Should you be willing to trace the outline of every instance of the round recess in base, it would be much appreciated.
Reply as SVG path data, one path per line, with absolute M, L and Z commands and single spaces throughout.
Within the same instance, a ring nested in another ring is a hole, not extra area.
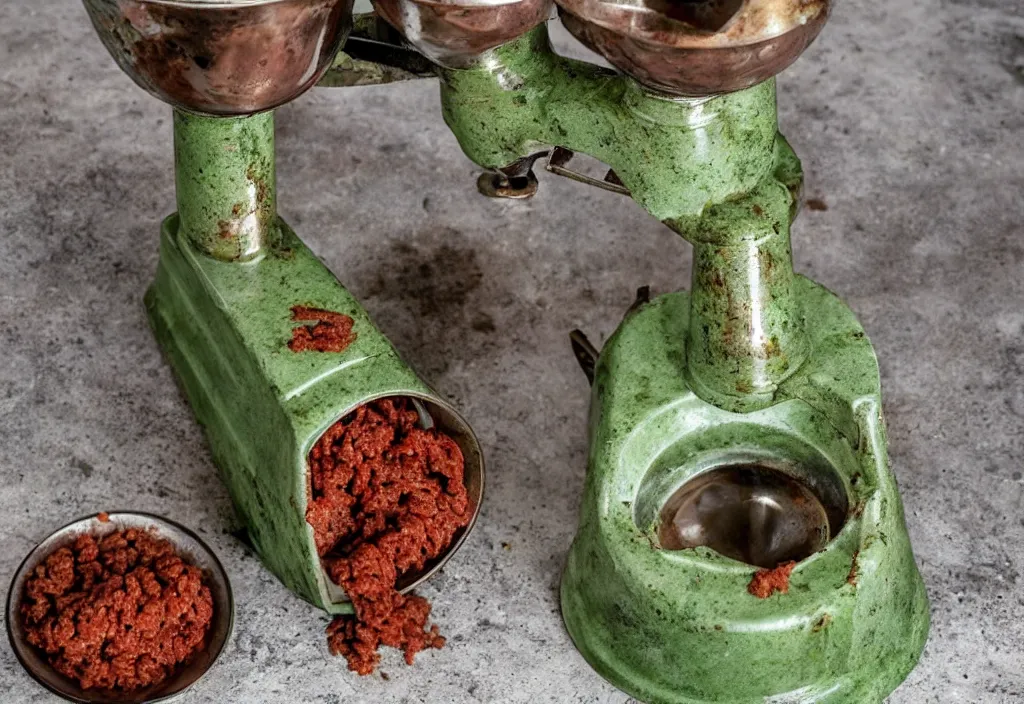
M 213 116 L 241 116 L 269 110 L 289 102 L 314 86 L 330 65 L 352 26 L 352 0 L 83 0 L 95 28 L 116 62 L 138 85 L 156 97 L 182 110 Z
M 927 596 L 911 549 L 898 490 L 888 464 L 876 360 L 859 324 L 842 302 L 823 288 L 799 276 L 793 286 L 807 319 L 820 321 L 808 329 L 817 352 L 787 384 L 798 392 L 765 409 L 736 414 L 705 402 L 689 388 L 685 371 L 690 299 L 684 292 L 657 297 L 629 314 L 605 345 L 596 364 L 587 476 L 578 529 L 562 577 L 560 599 L 565 627 L 586 662 L 614 685 L 646 704 L 686 704 L 792 702 L 804 704 L 880 704 L 915 666 L 930 628 Z
M 703 473 L 687 482 L 672 495 L 662 508 L 658 532 L 660 548 L 668 550 L 682 550 L 706 546 L 725 556 L 750 565 L 771 569 L 785 562 L 798 562 L 823 549 L 834 532 L 830 526 L 829 513 L 822 501 L 807 485 L 787 473 L 769 467 L 750 464 L 722 467 Z M 842 509 L 835 511 L 838 525 L 842 526 L 843 514 Z

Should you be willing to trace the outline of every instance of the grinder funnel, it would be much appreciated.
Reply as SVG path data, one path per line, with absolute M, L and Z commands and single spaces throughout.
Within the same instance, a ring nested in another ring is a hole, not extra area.
M 719 94 L 748 88 L 776 75 L 792 64 L 815 38 L 825 24 L 832 0 L 637 0 L 633 2 L 616 2 L 612 0 L 557 0 L 563 24 L 580 41 L 601 55 L 614 66 L 650 89 L 681 96 L 701 96 Z
M 144 90 L 177 108 L 206 115 L 238 116 L 268 110 L 289 102 L 314 86 L 329 66 L 351 28 L 353 0 L 83 0 L 99 37 L 120 67 Z
M 446 68 L 461 68 L 472 64 L 478 56 L 488 50 L 511 41 L 549 18 L 552 8 L 552 0 L 372 0 L 376 12 L 401 33 L 405 39 L 430 60 Z

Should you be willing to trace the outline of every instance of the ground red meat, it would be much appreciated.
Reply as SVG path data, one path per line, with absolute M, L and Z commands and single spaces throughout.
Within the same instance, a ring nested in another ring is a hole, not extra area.
M 330 311 L 300 306 L 295 306 L 291 308 L 293 321 L 314 322 L 313 326 L 301 325 L 294 328 L 288 346 L 293 352 L 313 351 L 342 353 L 356 338 L 353 328 L 354 322 L 350 316 Z
M 103 536 L 81 535 L 72 545 L 56 550 L 34 569 L 26 583 L 20 609 L 28 642 L 43 652 L 54 668 L 87 689 L 114 689 L 126 692 L 158 683 L 169 677 L 177 667 L 203 649 L 213 615 L 213 599 L 199 569 L 182 561 L 171 544 L 138 529 L 126 529 Z
M 431 605 L 416 595 L 402 596 L 395 588 L 396 580 L 408 571 L 419 570 L 448 547 L 459 530 L 469 524 L 473 511 L 464 482 L 464 458 L 455 440 L 440 432 L 418 428 L 419 415 L 407 399 L 384 399 L 362 407 L 330 428 L 309 455 L 311 494 L 306 520 L 314 527 L 317 549 L 332 580 L 344 588 L 354 604 L 355 616 L 338 616 L 327 629 L 331 652 L 346 656 L 350 669 L 361 674 L 372 674 L 380 658 L 376 651 L 381 644 L 402 649 L 409 665 L 422 649 L 443 647 L 445 641 L 434 626 L 426 630 Z
M 748 593 L 761 599 L 765 599 L 777 592 L 784 594 L 788 593 L 790 576 L 797 563 L 793 560 L 779 565 L 773 569 L 762 569 L 757 572 L 748 586 Z

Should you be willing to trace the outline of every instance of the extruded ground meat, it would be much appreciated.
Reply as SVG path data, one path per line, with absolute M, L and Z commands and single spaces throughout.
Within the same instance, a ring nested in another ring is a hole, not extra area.
M 128 529 L 101 536 L 81 534 L 71 546 L 60 548 L 34 569 L 27 581 L 20 609 L 28 642 L 44 653 L 53 668 L 88 689 L 118 690 L 126 692 L 163 682 L 182 664 L 204 648 L 213 615 L 213 599 L 199 569 L 182 561 L 170 543 L 138 529 Z
M 311 494 L 306 518 L 314 530 L 317 548 L 331 579 L 344 589 L 354 604 L 355 616 L 339 616 L 328 626 L 328 640 L 332 653 L 346 656 L 350 670 L 366 675 L 374 671 L 379 660 L 378 649 L 381 644 L 404 650 L 406 662 L 411 665 L 417 652 L 445 645 L 435 625 L 426 629 L 431 607 L 425 599 L 414 595 L 402 596 L 395 588 L 396 581 L 406 572 L 422 569 L 427 561 L 437 557 L 450 545 L 456 533 L 470 522 L 473 511 L 464 482 L 464 458 L 455 440 L 440 432 L 418 428 L 419 415 L 408 399 L 384 399 L 362 407 L 330 428 L 309 455 Z
M 292 337 L 288 344 L 289 349 L 294 352 L 314 351 L 339 353 L 344 351 L 357 337 L 353 330 L 354 322 L 350 316 L 335 312 L 302 306 L 295 306 L 291 308 L 293 320 L 299 322 L 311 322 L 315 325 L 301 325 L 293 328 Z
M 788 594 L 790 576 L 797 563 L 793 561 L 783 563 L 772 569 L 762 569 L 756 572 L 748 586 L 748 592 L 757 598 L 766 599 L 778 592 L 784 594 Z

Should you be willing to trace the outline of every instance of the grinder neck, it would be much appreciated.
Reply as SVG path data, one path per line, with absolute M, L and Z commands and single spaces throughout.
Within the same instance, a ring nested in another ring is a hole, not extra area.
M 802 312 L 795 297 L 790 235 L 790 226 L 797 213 L 803 176 L 798 158 L 778 131 L 774 84 L 771 90 L 755 94 L 757 109 L 739 116 L 739 125 L 728 104 L 738 94 L 728 94 L 699 101 L 646 99 L 645 106 L 658 106 L 661 113 L 676 111 L 693 126 L 694 152 L 679 157 L 695 163 L 710 163 L 723 158 L 733 167 L 732 178 L 722 179 L 722 173 L 709 168 L 695 182 L 678 184 L 681 189 L 694 188 L 705 178 L 707 192 L 728 193 L 709 200 L 699 214 L 689 213 L 663 219 L 666 224 L 694 245 L 686 361 L 690 386 L 700 397 L 728 411 L 747 412 L 765 408 L 780 400 L 779 386 L 798 370 L 810 353 Z M 772 127 L 770 141 L 762 130 L 751 129 L 751 119 Z M 757 91 L 758 86 L 741 93 Z
M 273 111 L 242 117 L 207 117 L 174 110 L 174 138 L 176 194 L 180 234 L 198 250 L 221 261 L 250 261 L 258 258 L 276 241 L 279 230 L 276 205 L 275 131 Z

